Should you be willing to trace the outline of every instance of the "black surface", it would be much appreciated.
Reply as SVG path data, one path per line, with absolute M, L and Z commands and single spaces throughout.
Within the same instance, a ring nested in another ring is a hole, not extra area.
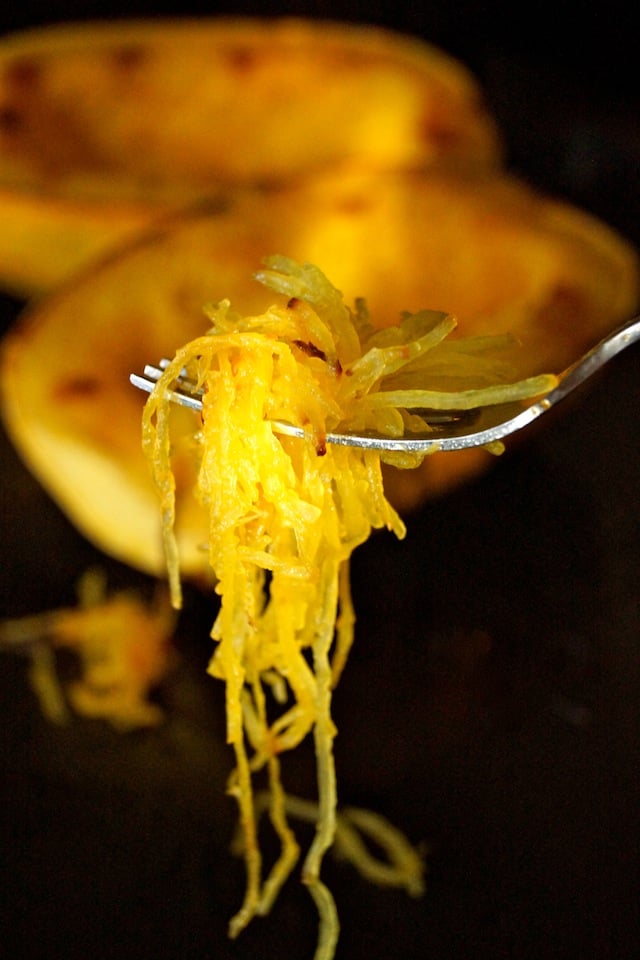
M 585 958 L 627 960 L 640 955 L 639 866 L 640 629 L 638 495 L 640 480 L 638 437 L 640 355 L 637 347 L 618 359 L 589 394 L 479 481 L 411 517 L 405 543 L 379 534 L 354 556 L 354 592 L 359 617 L 358 640 L 335 702 L 341 800 L 377 808 L 430 848 L 428 894 L 420 901 L 372 888 L 342 864 L 326 863 L 344 927 L 337 956 L 346 960 Z M 2 658 L 0 683 L 3 792 L 0 939 L 6 957 L 41 958 L 310 958 L 316 920 L 305 893 L 292 881 L 269 919 L 256 921 L 234 944 L 226 940 L 226 922 L 241 900 L 242 866 L 228 852 L 236 811 L 223 792 L 230 759 L 222 742 L 222 689 L 204 674 L 210 609 L 206 600 L 190 592 L 178 639 L 183 663 L 160 693 L 169 717 L 160 730 L 121 735 L 98 723 L 80 722 L 62 730 L 44 723 L 34 705 L 20 659 Z M 512 169 L 591 210 L 640 244 L 638 84 L 632 72 L 631 10 L 623 5 L 541 4 L 527 10 L 497 1 L 491 4 L 297 5 L 241 4 L 241 12 L 304 12 L 388 23 L 431 38 L 470 63 L 507 135 Z M 2 435 L 0 616 L 14 616 L 71 602 L 75 578 L 93 562 L 106 564 L 112 585 L 148 586 L 144 578 L 101 556 L 75 532 L 20 463 Z M 70 17 L 176 12 L 158 3 L 47 5 L 31 2 L 1 15 L 6 28 Z M 288 785 L 300 794 L 312 791 L 310 757 L 303 752 L 289 764 Z M 2 300 L 3 326 L 12 322 L 20 305 Z

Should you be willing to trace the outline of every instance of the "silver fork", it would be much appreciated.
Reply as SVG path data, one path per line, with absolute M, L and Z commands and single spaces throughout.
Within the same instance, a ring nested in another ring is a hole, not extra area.
M 548 393 L 524 408 L 520 402 L 503 403 L 467 411 L 420 411 L 430 428 L 430 433 L 390 437 L 371 432 L 363 433 L 337 432 L 327 434 L 326 443 L 387 451 L 428 453 L 438 450 L 449 451 L 490 444 L 500 441 L 530 424 L 575 390 L 620 352 L 640 339 L 640 315 L 604 338 L 561 374 L 558 385 Z M 170 400 L 196 410 L 202 410 L 202 400 L 193 383 L 183 376 L 168 393 Z M 146 365 L 143 376 L 131 373 L 130 380 L 133 385 L 146 392 L 151 392 L 169 361 L 163 359 L 158 366 Z M 281 421 L 273 421 L 274 430 L 282 434 L 303 438 L 307 436 L 303 428 Z

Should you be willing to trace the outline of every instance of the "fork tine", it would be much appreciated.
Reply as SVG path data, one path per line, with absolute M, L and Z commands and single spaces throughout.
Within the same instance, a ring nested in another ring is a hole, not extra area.
M 193 392 L 193 388 L 185 381 L 183 390 L 179 387 L 180 381 L 177 381 L 178 387 L 167 391 L 170 399 L 180 405 L 198 411 L 202 411 L 202 403 L 201 396 Z M 144 376 L 136 374 L 131 374 L 129 379 L 133 386 L 146 392 L 151 393 L 155 386 L 163 371 L 161 368 L 150 365 L 146 365 L 144 369 Z
M 203 392 L 203 388 L 192 378 L 188 376 L 186 368 L 183 367 L 175 381 L 179 390 L 195 396 L 202 396 Z M 162 358 L 159 362 L 157 367 L 153 365 L 146 365 L 144 371 L 145 375 L 157 381 L 171 363 L 170 359 Z

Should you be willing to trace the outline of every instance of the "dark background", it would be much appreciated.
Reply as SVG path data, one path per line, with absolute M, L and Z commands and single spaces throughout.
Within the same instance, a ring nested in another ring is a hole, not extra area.
M 353 559 L 359 637 L 335 703 L 341 800 L 379 809 L 430 850 L 427 894 L 421 901 L 371 887 L 346 866 L 327 861 L 325 874 L 335 893 L 344 929 L 337 956 L 343 960 L 491 960 L 539 958 L 626 960 L 640 955 L 639 866 L 640 631 L 638 494 L 640 488 L 638 347 L 617 359 L 589 393 L 473 484 L 409 517 L 409 536 L 402 545 L 383 535 L 375 536 Z M 189 591 L 177 641 L 182 661 L 159 694 L 169 717 L 160 730 L 122 735 L 95 721 L 58 729 L 42 721 L 26 684 L 24 660 L 6 655 L 0 661 L 2 788 L 0 948 L 10 958 L 222 958 L 307 960 L 313 953 L 316 920 L 306 894 L 292 881 L 269 919 L 254 923 L 233 945 L 224 931 L 242 893 L 242 865 L 228 853 L 236 810 L 223 792 L 230 759 L 222 741 L 223 686 L 205 677 L 211 609 L 206 599 Z M 63 19 L 171 13 L 294 13 L 388 24 L 431 40 L 466 62 L 476 74 L 506 135 L 510 169 L 596 213 L 640 246 L 640 104 L 632 7 L 626 3 L 472 3 L 257 3 L 176 5 L 133 1 L 125 4 L 25 2 L 0 13 L 4 30 Z M 73 602 L 73 582 L 91 563 L 106 566 L 112 586 L 151 587 L 145 578 L 101 556 L 74 531 L 23 466 L 2 434 L 0 617 L 16 616 Z M 303 751 L 287 765 L 290 789 L 312 795 L 312 759 Z M 20 304 L 0 299 L 3 329 L 15 320 Z

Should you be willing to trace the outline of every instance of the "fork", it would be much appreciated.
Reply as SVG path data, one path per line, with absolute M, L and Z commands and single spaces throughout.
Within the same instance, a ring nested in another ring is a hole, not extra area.
M 640 339 L 640 315 L 604 338 L 561 374 L 557 385 L 550 392 L 523 408 L 521 402 L 502 403 L 466 411 L 420 411 L 429 427 L 429 433 L 391 437 L 373 432 L 331 432 L 326 435 L 327 443 L 388 451 L 426 453 L 438 451 L 449 451 L 494 444 L 529 425 L 575 390 L 624 349 Z M 202 399 L 193 382 L 182 375 L 168 393 L 170 400 L 195 410 L 202 410 Z M 130 374 L 130 381 L 135 387 L 150 393 L 170 361 L 161 360 L 158 366 L 148 365 L 144 367 L 144 375 Z M 280 434 L 302 438 L 309 436 L 303 428 L 276 419 L 273 423 L 274 430 Z

